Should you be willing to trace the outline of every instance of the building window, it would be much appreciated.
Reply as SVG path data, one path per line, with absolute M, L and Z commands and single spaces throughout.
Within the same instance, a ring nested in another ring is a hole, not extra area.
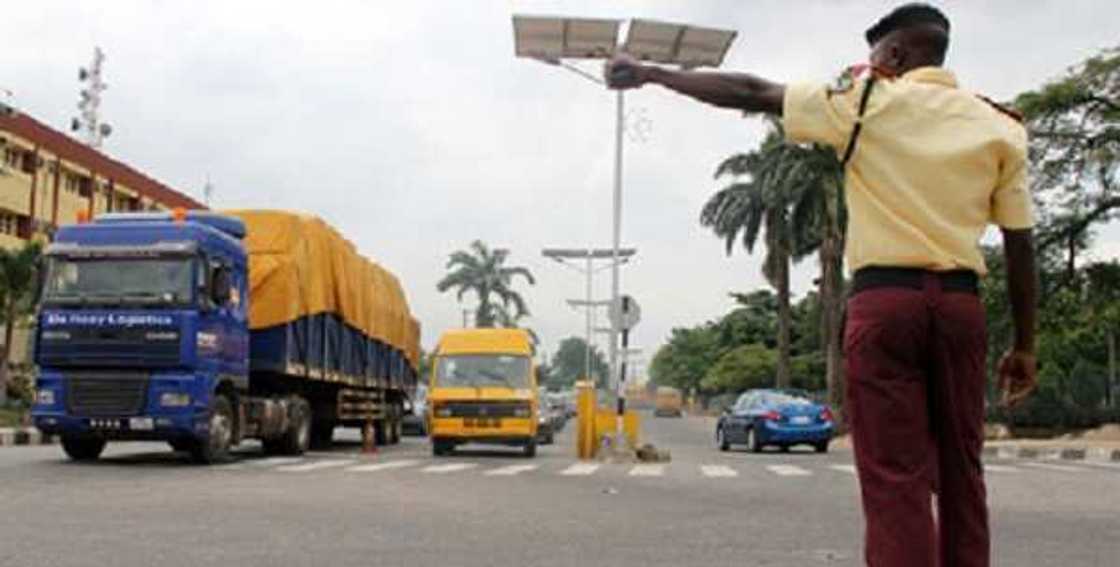
M 75 174 L 68 172 L 64 174 L 64 187 L 67 192 L 74 193 L 78 193 L 81 185 L 81 178 Z
M 19 224 L 18 216 L 8 211 L 0 211 L 0 234 L 15 236 L 18 234 Z
M 4 149 L 4 166 L 8 169 L 15 170 L 21 168 L 24 151 L 17 148 L 9 148 Z

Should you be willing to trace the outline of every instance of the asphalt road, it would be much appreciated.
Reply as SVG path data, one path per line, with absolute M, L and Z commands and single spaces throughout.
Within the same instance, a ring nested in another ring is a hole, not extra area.
M 58 447 L 0 448 L 0 566 L 369 566 L 605 565 L 610 566 L 764 566 L 861 565 L 861 518 L 850 452 L 720 453 L 711 444 L 711 419 L 645 419 L 646 437 L 672 452 L 673 462 L 660 466 L 623 464 L 579 465 L 574 461 L 569 429 L 531 461 L 501 450 L 464 452 L 440 459 L 432 458 L 425 439 L 411 438 L 372 457 L 360 455 L 354 442 L 300 459 L 270 459 L 247 447 L 233 464 L 207 468 L 192 465 L 156 444 L 112 444 L 104 460 L 95 464 L 67 463 Z M 1120 466 L 1002 461 L 988 466 L 989 490 L 993 513 L 995 566 L 1109 566 L 1120 565 Z

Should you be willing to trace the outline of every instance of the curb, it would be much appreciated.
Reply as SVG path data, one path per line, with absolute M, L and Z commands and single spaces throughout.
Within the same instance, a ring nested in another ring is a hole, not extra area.
M 54 444 L 56 440 L 54 436 L 44 434 L 34 427 L 28 427 L 26 428 L 0 428 L 0 447 L 19 446 L 30 446 L 49 445 Z
M 1108 449 L 1100 447 L 1034 447 L 1011 445 L 1004 446 L 985 446 L 982 453 L 984 457 L 1003 459 L 1065 460 L 1071 461 L 1120 462 L 1120 449 Z

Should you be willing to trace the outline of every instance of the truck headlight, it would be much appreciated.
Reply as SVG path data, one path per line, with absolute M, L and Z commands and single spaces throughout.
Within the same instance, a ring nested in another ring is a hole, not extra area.
M 55 398 L 54 391 L 49 389 L 37 389 L 35 395 L 35 402 L 40 405 L 53 405 L 55 402 Z
M 435 417 L 439 417 L 444 418 L 453 416 L 450 407 L 437 407 L 433 412 Z
M 190 405 L 191 401 L 190 395 L 185 393 L 166 392 L 161 394 L 160 399 L 160 405 L 166 407 L 184 407 Z

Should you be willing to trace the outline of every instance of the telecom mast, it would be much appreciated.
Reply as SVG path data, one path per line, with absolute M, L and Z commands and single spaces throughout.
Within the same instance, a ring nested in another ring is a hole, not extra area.
M 107 89 L 107 85 L 102 79 L 102 64 L 104 60 L 104 54 L 99 47 L 95 47 L 93 59 L 89 67 L 79 68 L 79 81 L 85 86 L 80 92 L 80 100 L 77 106 L 81 112 L 79 117 L 73 118 L 71 124 L 71 130 L 75 132 L 82 131 L 85 139 L 86 144 L 94 148 L 100 148 L 103 140 L 113 132 L 109 124 L 101 122 L 99 112 L 102 94 Z

